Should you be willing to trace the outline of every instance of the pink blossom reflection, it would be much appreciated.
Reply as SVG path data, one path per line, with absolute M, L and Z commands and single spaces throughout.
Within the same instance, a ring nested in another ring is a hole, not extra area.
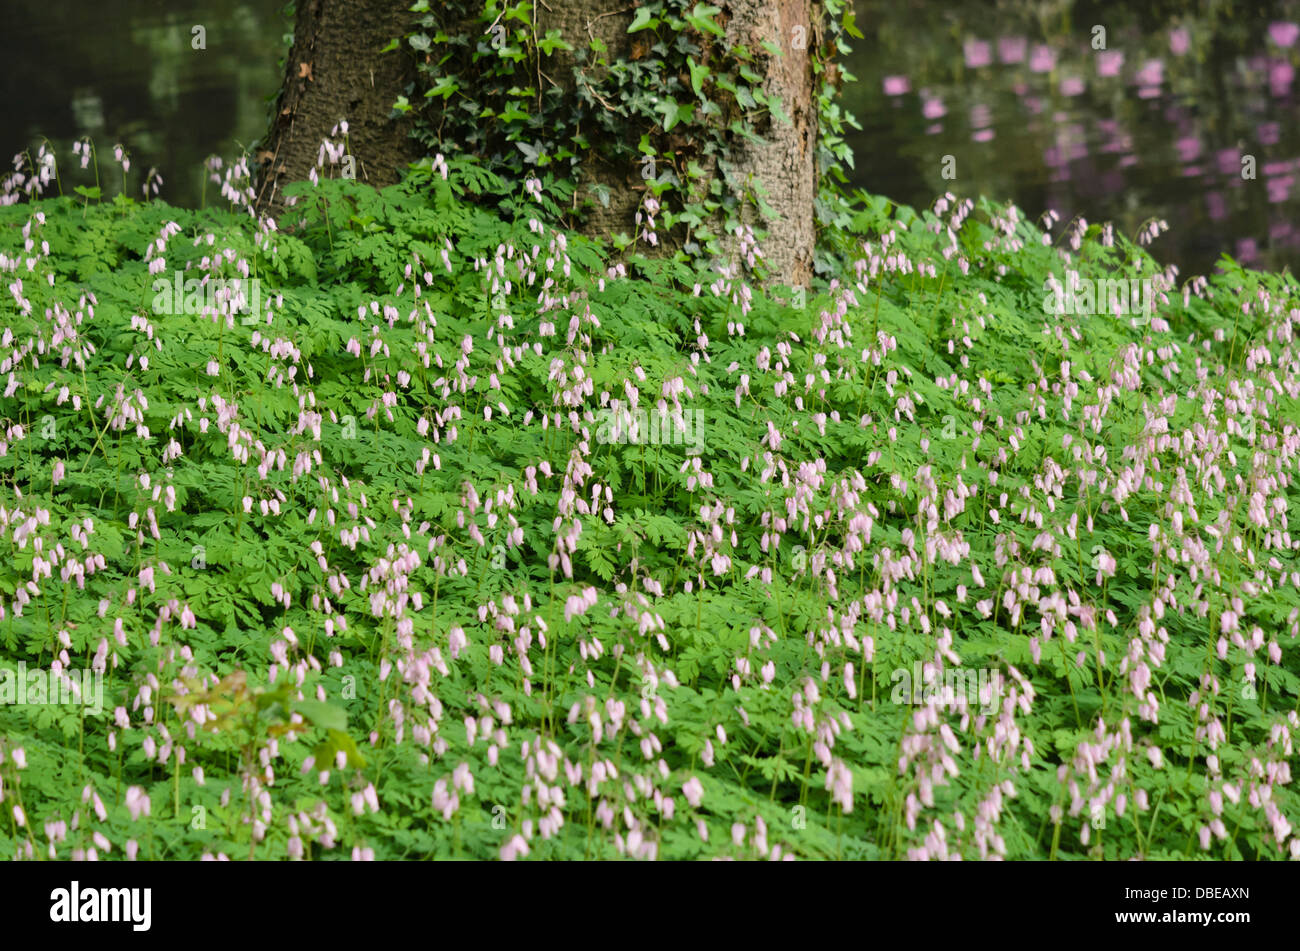
M 1146 61 L 1134 78 L 1134 82 L 1141 86 L 1159 86 L 1163 81 L 1163 60 L 1154 59 Z
M 1277 60 L 1269 64 L 1269 84 L 1271 94 L 1276 98 L 1281 98 L 1287 94 L 1294 78 L 1294 69 L 1290 63 L 1283 60 Z
M 906 94 L 910 89 L 910 81 L 906 76 L 896 75 L 884 76 L 883 85 L 885 94 L 889 96 L 896 96 Z
M 1097 72 L 1100 77 L 1111 77 L 1118 76 L 1124 61 L 1124 55 L 1122 51 L 1114 50 L 1107 50 L 1098 52 L 1097 61 Z
M 1274 22 L 1269 25 L 1268 31 L 1270 37 L 1275 44 L 1281 47 L 1288 48 L 1294 45 L 1300 34 L 1300 26 L 1292 22 Z
M 998 42 L 998 50 L 999 60 L 1004 64 L 1017 64 L 1024 61 L 1027 47 L 1027 40 L 1021 36 L 1011 36 L 1009 37 L 999 37 Z
M 1207 210 L 1212 221 L 1221 221 L 1227 217 L 1227 212 L 1226 203 L 1221 193 L 1217 191 L 1213 191 L 1206 194 L 1205 198 Z
M 1193 161 L 1200 155 L 1201 149 L 1201 144 L 1198 138 L 1194 136 L 1186 136 L 1179 139 L 1175 142 L 1175 148 L 1178 153 L 1180 163 L 1186 164 Z
M 964 46 L 965 65 L 969 68 L 974 69 L 989 65 L 992 60 L 990 44 L 986 41 L 969 39 L 965 41 Z

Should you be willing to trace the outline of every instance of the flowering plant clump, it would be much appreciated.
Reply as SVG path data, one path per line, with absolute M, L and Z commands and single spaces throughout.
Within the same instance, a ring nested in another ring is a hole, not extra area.
M 0 568 L 0 853 L 17 858 L 1048 858 L 1297 858 L 1299 805 L 1289 769 L 1300 693 L 1300 562 L 1288 523 L 1300 450 L 1300 296 L 1293 278 L 1238 269 L 1186 281 L 1111 229 L 1074 221 L 1052 233 L 1012 208 L 945 197 L 921 213 L 864 196 L 837 241 L 858 250 L 839 275 L 805 293 L 763 292 L 744 267 L 613 257 L 599 245 L 554 227 L 559 211 L 540 181 L 520 189 L 474 163 L 439 159 L 384 192 L 321 173 L 277 223 L 247 214 L 246 170 L 211 168 L 233 210 L 184 211 L 149 198 L 43 197 L 39 172 L 10 175 L 0 216 L 0 541 L 10 549 Z M 1042 306 L 1050 286 L 1097 280 L 1150 280 L 1154 307 L 1134 316 Z

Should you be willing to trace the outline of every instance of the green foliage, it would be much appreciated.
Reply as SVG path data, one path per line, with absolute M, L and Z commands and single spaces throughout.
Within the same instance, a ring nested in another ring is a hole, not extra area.
M 339 179 L 296 187 L 297 210 L 272 231 L 241 215 L 79 196 L 0 208 L 4 392 L 0 399 L 0 531 L 11 552 L 0 568 L 0 667 L 104 669 L 102 705 L 0 703 L 0 847 L 6 855 L 193 857 L 670 857 L 1179 857 L 1273 858 L 1295 850 L 1296 797 L 1286 768 L 1297 723 L 1297 557 L 1284 520 L 1295 498 L 1298 292 L 1293 278 L 1237 269 L 1175 291 L 1142 248 L 1094 226 L 1050 244 L 1012 208 L 898 209 L 864 195 L 836 240 L 860 255 L 799 307 L 683 261 L 637 259 L 613 266 L 585 239 L 541 224 L 553 195 L 529 196 L 479 164 L 453 162 L 446 180 L 430 166 L 382 193 Z M 1142 275 L 1168 288 L 1151 318 L 1044 313 L 1045 280 Z M 181 281 L 260 280 L 260 309 L 246 316 L 230 301 L 159 301 L 178 271 Z M 898 689 L 916 669 L 1001 678 L 995 696 Z M 619 419 L 662 402 L 668 419 L 635 435 Z M 690 7 L 705 33 L 712 8 Z
M 624 170 L 642 192 L 641 212 L 663 206 L 663 229 L 678 236 L 679 256 L 708 258 L 722 253 L 721 235 L 740 230 L 745 206 L 768 213 L 760 188 L 740 173 L 734 162 L 737 147 L 761 140 L 773 124 L 791 121 L 762 89 L 772 62 L 796 49 L 807 50 L 813 69 L 818 127 L 818 222 L 824 232 L 847 224 L 843 164 L 852 165 L 852 154 L 843 137 L 846 129 L 859 127 L 833 100 L 841 84 L 853 78 L 835 63 L 849 52 L 847 37 L 859 35 L 848 2 L 821 0 L 814 22 L 793 26 L 791 36 L 771 36 L 757 50 L 727 43 L 719 7 L 690 0 L 651 0 L 631 8 L 627 32 L 634 37 L 630 56 L 616 58 L 595 33 L 576 47 L 561 40 L 556 29 L 540 35 L 534 3 L 458 0 L 433 5 L 422 0 L 411 9 L 420 15 L 404 42 L 416 53 L 420 77 L 416 105 L 404 96 L 394 111 L 418 115 L 413 134 L 432 153 L 477 155 L 493 170 L 516 181 L 535 173 L 550 191 L 564 192 L 557 220 L 570 225 L 599 202 L 608 205 L 608 187 L 578 171 L 583 163 Z M 833 256 L 844 251 L 824 233 L 817 266 L 828 271 Z M 560 69 L 571 71 L 575 93 L 556 80 Z M 638 233 L 623 242 L 634 247 L 644 238 Z

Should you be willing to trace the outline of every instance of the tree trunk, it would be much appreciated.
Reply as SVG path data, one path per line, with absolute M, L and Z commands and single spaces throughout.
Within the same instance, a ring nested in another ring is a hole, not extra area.
M 258 207 L 278 211 L 281 184 L 306 178 L 316 164 L 320 143 L 344 117 L 349 121 L 350 154 L 355 157 L 357 178 L 381 186 L 397 180 L 405 166 L 424 152 L 409 138 L 410 120 L 391 120 L 393 102 L 407 90 L 417 75 L 405 52 L 379 53 L 391 40 L 411 32 L 415 21 L 405 0 L 302 0 L 284 84 L 266 148 L 258 155 L 263 160 Z M 763 144 L 741 142 L 727 158 L 742 179 L 758 183 L 777 219 L 766 222 L 769 234 L 761 246 L 777 282 L 806 286 L 812 276 L 817 133 L 813 70 L 809 52 L 821 38 L 820 9 L 813 0 L 716 0 L 726 48 L 742 45 L 752 51 L 764 94 L 780 103 L 790 123 L 764 118 L 756 130 Z M 608 63 L 647 56 L 641 34 L 628 34 L 636 9 L 625 0 L 553 0 L 535 6 L 535 33 L 540 37 L 555 29 L 576 50 L 589 50 L 596 39 L 605 42 Z M 581 186 L 603 185 L 608 191 L 609 207 L 597 202 L 581 226 L 592 235 L 633 234 L 644 187 L 637 164 L 605 161 L 598 147 L 585 154 L 577 178 Z M 556 88 L 576 103 L 575 54 L 559 50 L 521 72 L 521 83 Z M 743 220 L 757 228 L 764 224 L 747 212 Z M 445 100 L 435 99 L 422 108 L 436 110 Z M 780 48 L 780 57 L 763 48 L 764 43 Z M 735 240 L 722 243 L 734 256 Z
M 567 0 L 546 6 L 538 3 L 538 32 L 544 36 L 549 30 L 558 29 L 564 40 L 579 50 L 589 48 L 596 41 L 604 42 L 608 50 L 606 57 L 611 62 L 634 55 L 632 38 L 627 31 L 633 20 L 632 4 L 601 0 Z M 612 163 L 596 148 L 582 163 L 578 178 L 579 187 L 587 198 L 592 196 L 591 186 L 602 186 L 608 190 L 608 205 L 596 201 L 581 224 L 581 230 L 590 236 L 605 237 L 621 233 L 633 234 L 635 230 L 635 214 L 642 198 L 644 185 L 636 163 Z M 577 57 L 571 52 L 557 50 L 548 60 L 543 82 L 561 86 L 567 99 L 574 95 L 573 71 L 577 65 Z M 597 81 L 604 76 L 592 76 Z
M 808 51 L 821 31 L 813 15 L 813 0 L 720 0 L 717 22 L 725 25 L 725 45 L 743 45 L 758 54 L 765 93 L 779 101 L 790 123 L 768 120 L 758 131 L 765 143 L 741 145 L 730 158 L 741 175 L 760 182 L 778 219 L 768 223 L 769 235 L 762 248 L 776 280 L 795 286 L 807 286 L 811 278 L 815 237 L 814 204 L 817 188 L 814 78 Z M 538 35 L 557 28 L 564 40 L 578 49 L 588 48 L 596 38 L 605 43 L 609 60 L 639 57 L 635 34 L 628 34 L 635 10 L 623 0 L 564 0 L 549 7 L 539 4 Z M 598 206 L 584 222 L 584 231 L 595 236 L 634 231 L 641 184 L 636 166 L 615 168 L 601 162 L 598 154 L 583 166 L 583 180 L 610 187 L 610 207 Z M 560 83 L 571 94 L 574 55 L 558 51 L 549 61 L 548 81 Z M 764 40 L 780 48 L 783 56 L 773 57 L 762 48 Z M 751 214 L 746 223 L 760 226 Z
M 722 6 L 732 14 L 725 34 L 728 45 L 742 44 L 754 50 L 762 50 L 761 42 L 766 39 L 782 48 L 782 57 L 767 57 L 764 73 L 764 93 L 780 101 L 790 123 L 771 120 L 760 132 L 766 144 L 742 146 L 734 158 L 743 173 L 753 176 L 767 191 L 767 202 L 779 217 L 768 225 L 769 235 L 762 248 L 777 280 L 792 286 L 808 286 L 811 279 L 815 238 L 814 203 L 817 192 L 816 144 L 817 123 L 812 66 L 808 51 L 821 31 L 813 17 L 812 0 L 732 0 Z
M 256 161 L 259 169 L 256 206 L 260 212 L 278 213 L 283 207 L 282 186 L 290 182 L 306 180 L 317 163 L 321 144 L 341 120 L 348 120 L 347 151 L 354 158 L 356 178 L 382 188 L 399 180 L 407 164 L 421 157 L 419 147 L 409 138 L 410 120 L 390 118 L 394 101 L 416 77 L 413 65 L 405 50 L 379 52 L 410 28 L 409 4 L 390 0 L 298 0 L 294 39 L 270 130 Z

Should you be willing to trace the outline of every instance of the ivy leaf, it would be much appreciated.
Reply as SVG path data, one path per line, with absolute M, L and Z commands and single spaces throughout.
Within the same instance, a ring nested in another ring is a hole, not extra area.
M 522 142 L 515 142 L 517 148 L 524 154 L 526 161 L 530 164 L 537 165 L 541 147 Z
M 544 54 L 549 56 L 557 49 L 561 49 L 567 51 L 571 51 L 575 48 L 563 39 L 560 29 L 552 29 L 547 32 L 545 37 L 537 42 L 538 49 Z
M 460 89 L 460 85 L 453 77 L 447 76 L 441 76 L 425 94 L 425 98 L 432 98 L 438 96 L 446 99 L 456 92 Z
M 721 11 L 721 8 L 705 4 L 697 3 L 691 12 L 685 15 L 684 19 L 695 29 L 701 33 L 710 33 L 719 37 L 724 36 L 724 31 L 712 18 Z
M 654 109 L 665 117 L 663 127 L 665 132 L 670 131 L 679 123 L 689 121 L 694 115 L 694 104 L 682 104 L 670 99 L 661 101 L 655 104 Z
M 642 7 L 637 10 L 632 23 L 627 30 L 628 33 L 634 33 L 647 28 L 652 28 L 658 25 L 660 21 L 653 17 L 648 7 Z
M 694 60 L 688 60 L 692 89 L 698 97 L 703 98 L 703 83 L 711 76 L 711 71 L 707 65 L 703 63 L 698 63 Z

